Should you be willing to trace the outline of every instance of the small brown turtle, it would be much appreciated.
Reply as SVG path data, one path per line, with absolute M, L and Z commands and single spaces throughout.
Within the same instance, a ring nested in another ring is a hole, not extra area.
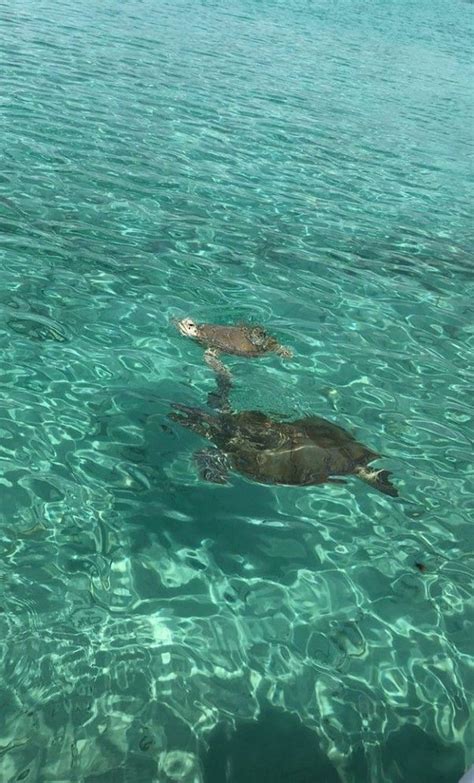
M 318 417 L 310 417 L 289 422 L 275 420 L 258 411 L 231 412 L 224 397 L 227 392 L 222 386 L 220 413 L 210 414 L 200 409 L 174 404 L 174 412 L 169 415 L 176 422 L 213 442 L 217 448 L 199 452 L 196 456 L 201 478 L 216 483 L 226 483 L 229 469 L 233 469 L 261 483 L 296 485 L 314 485 L 327 482 L 346 483 L 339 476 L 352 474 L 381 492 L 394 497 L 398 496 L 398 491 L 389 480 L 389 471 L 382 469 L 373 469 L 367 466 L 381 455 L 357 442 L 353 436 L 337 425 Z
M 273 352 L 283 357 L 291 357 L 292 353 L 289 349 L 279 344 L 277 340 L 269 335 L 262 326 L 240 325 L 198 324 L 189 318 L 174 321 L 180 333 L 195 340 L 206 347 L 204 356 L 207 364 L 218 373 L 230 377 L 229 371 L 218 358 L 220 353 L 232 354 L 252 358 L 262 356 L 268 353 Z

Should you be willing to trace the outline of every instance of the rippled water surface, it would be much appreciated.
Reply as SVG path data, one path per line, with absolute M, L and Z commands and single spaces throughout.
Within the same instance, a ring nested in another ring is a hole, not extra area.
M 474 758 L 471 699 L 474 688 L 472 394 L 473 291 L 472 262 L 472 2 L 453 1 L 212 0 L 77 0 L 0 0 L 0 588 L 0 780 L 33 783 L 315 783 L 455 783 Z M 351 476 L 345 484 L 298 487 L 264 485 L 233 472 L 227 485 L 204 483 L 192 457 L 206 442 L 168 418 L 173 403 L 204 407 L 215 380 L 199 346 L 178 334 L 170 319 L 186 315 L 205 321 L 261 323 L 294 351 L 292 360 L 226 358 L 235 379 L 230 401 L 235 410 L 257 409 L 277 418 L 321 415 L 380 453 L 399 490 L 399 498 L 384 496 Z

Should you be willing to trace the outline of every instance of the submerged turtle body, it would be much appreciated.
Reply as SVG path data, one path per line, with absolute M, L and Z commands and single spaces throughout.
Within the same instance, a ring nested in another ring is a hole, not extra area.
M 258 357 L 270 352 L 274 352 L 287 357 L 292 355 L 288 349 L 280 345 L 277 340 L 269 335 L 262 326 L 244 325 L 197 324 L 189 317 L 176 322 L 177 327 L 182 334 L 196 340 L 215 354 L 220 352 L 248 357 Z
M 289 422 L 275 421 L 259 411 L 228 412 L 212 415 L 198 409 L 175 406 L 176 413 L 170 414 L 175 421 L 212 441 L 218 449 L 200 453 L 199 460 L 202 478 L 220 483 L 225 483 L 227 469 L 232 468 L 254 480 L 264 483 L 295 485 L 314 485 L 328 482 L 345 483 L 337 476 L 353 474 L 387 495 L 398 496 L 398 490 L 388 481 L 389 471 L 369 469 L 368 465 L 380 455 L 358 442 L 342 428 L 321 418 L 313 417 Z

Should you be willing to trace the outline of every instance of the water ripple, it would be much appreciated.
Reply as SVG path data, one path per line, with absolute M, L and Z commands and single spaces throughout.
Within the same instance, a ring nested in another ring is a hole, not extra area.
M 0 51 L 3 59 L 0 194 L 0 540 L 2 703 L 0 771 L 7 780 L 175 780 L 204 783 L 198 751 L 217 722 L 257 717 L 265 701 L 295 712 L 314 731 L 348 783 L 356 783 L 360 748 L 370 761 L 367 781 L 418 780 L 431 768 L 431 751 L 410 752 L 414 777 L 407 771 L 402 732 L 441 743 L 447 783 L 460 777 L 459 752 L 472 764 L 470 730 L 472 583 L 472 232 L 470 30 L 465 4 L 403 2 L 396 10 L 377 0 L 364 15 L 355 0 L 345 5 L 277 0 L 271 3 L 150 2 L 61 4 L 39 0 L 32 9 L 0 1 Z M 273 355 L 251 363 L 227 357 L 235 379 L 231 404 L 291 418 L 313 413 L 338 423 L 383 455 L 401 490 L 397 504 L 362 487 L 263 487 L 234 474 L 228 487 L 205 486 L 196 474 L 192 455 L 203 443 L 168 420 L 171 402 L 203 406 L 214 381 L 198 346 L 182 338 L 169 322 L 187 314 L 203 320 L 263 323 L 295 352 L 285 365 Z

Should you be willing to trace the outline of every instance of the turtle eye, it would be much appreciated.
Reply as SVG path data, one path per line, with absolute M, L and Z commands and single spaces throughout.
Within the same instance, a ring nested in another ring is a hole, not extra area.
M 185 335 L 194 337 L 197 336 L 198 331 L 195 322 L 189 318 L 185 318 L 178 322 L 178 327 L 182 334 Z

